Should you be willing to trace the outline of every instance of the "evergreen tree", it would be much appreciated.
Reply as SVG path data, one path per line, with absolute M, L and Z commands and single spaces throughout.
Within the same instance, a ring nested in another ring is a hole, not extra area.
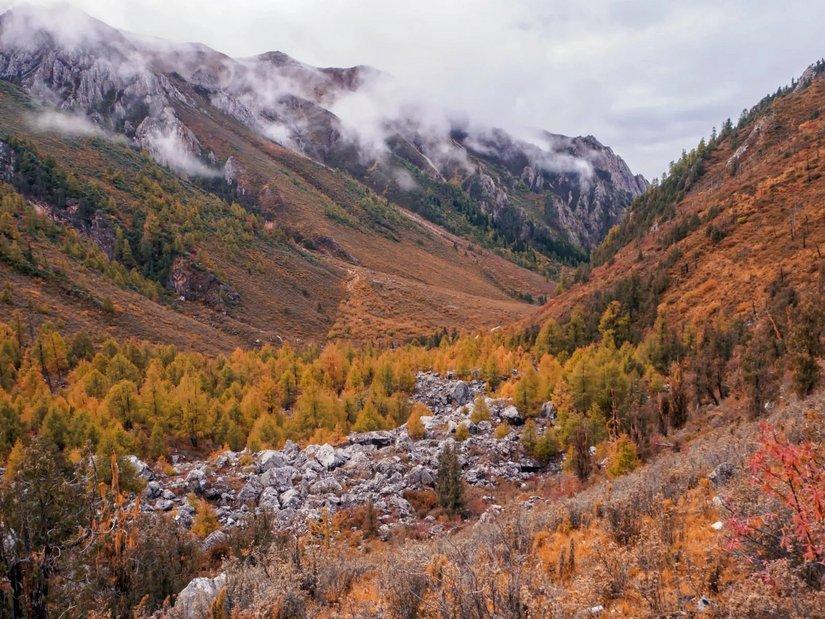
M 452 515 L 459 514 L 463 507 L 463 498 L 460 466 L 456 447 L 452 443 L 448 443 L 443 449 L 439 456 L 436 480 L 436 491 L 439 505 Z

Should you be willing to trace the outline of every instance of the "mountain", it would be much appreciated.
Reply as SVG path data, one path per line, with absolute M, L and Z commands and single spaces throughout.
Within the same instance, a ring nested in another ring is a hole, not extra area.
M 315 69 L 277 52 L 235 61 L 204 47 L 137 39 L 73 11 L 14 10 L 0 21 L 0 340 L 0 613 L 4 616 L 313 617 L 739 616 L 820 617 L 825 587 L 824 450 L 825 295 L 823 145 L 825 138 L 825 60 L 684 154 L 649 188 L 593 137 L 569 138 L 544 132 L 532 142 L 466 122 L 439 122 L 425 109 L 372 113 L 386 78 L 370 68 Z M 366 113 L 352 126 L 353 106 Z
M 477 127 L 464 121 L 455 121 L 397 93 L 398 85 L 388 76 L 368 67 L 314 69 L 278 51 L 235 60 L 199 44 L 176 44 L 123 33 L 68 8 L 42 12 L 25 6 L 6 13 L 1 22 L 0 76 L 61 110 L 85 114 L 98 125 L 125 136 L 148 151 L 161 162 L 189 173 L 208 174 L 211 168 L 233 177 L 246 167 L 241 157 L 224 155 L 218 138 L 198 128 L 203 116 L 215 116 L 216 110 L 236 120 L 258 135 L 324 164 L 349 172 L 382 195 L 452 231 L 508 249 L 535 263 L 532 252 L 569 261 L 580 260 L 618 219 L 632 198 L 643 192 L 648 183 L 640 176 L 634 176 L 621 159 L 591 136 L 573 139 L 541 131 L 532 142 L 521 141 L 498 129 Z M 245 189 L 255 195 L 260 188 L 246 182 Z
M 657 315 L 694 327 L 736 317 L 760 315 L 769 308 L 778 292 L 789 287 L 806 293 L 825 289 L 825 219 L 822 206 L 825 166 L 820 153 L 825 122 L 822 117 L 825 100 L 824 62 L 811 65 L 794 83 L 771 94 L 741 116 L 736 126 L 728 120 L 719 132 L 674 163 L 666 177 L 633 203 L 621 223 L 611 230 L 600 247 L 593 251 L 590 268 L 579 268 L 569 285 L 554 296 L 532 321 L 567 317 L 575 307 L 586 307 L 593 323 L 610 300 L 621 299 L 641 331 L 650 326 Z

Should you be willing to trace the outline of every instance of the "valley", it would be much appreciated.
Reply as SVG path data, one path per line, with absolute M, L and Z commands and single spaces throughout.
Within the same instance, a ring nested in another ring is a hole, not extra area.
M 70 6 L 17 5 L 0 16 L 0 540 L 0 617 L 462 617 L 817 617 L 825 606 L 825 425 L 825 180 L 825 61 L 816 61 L 792 81 L 712 131 L 650 183 L 594 135 L 568 137 L 540 128 L 527 137 L 410 99 L 391 75 L 365 65 L 319 69 L 277 51 L 235 58 L 198 43 L 173 42 L 120 31 Z

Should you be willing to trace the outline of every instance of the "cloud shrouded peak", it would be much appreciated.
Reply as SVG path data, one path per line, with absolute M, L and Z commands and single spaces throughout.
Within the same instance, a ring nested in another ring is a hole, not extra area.
M 593 134 L 625 157 L 632 168 L 652 177 L 659 174 L 685 148 L 689 148 L 727 117 L 736 118 L 741 110 L 790 79 L 822 54 L 821 25 L 825 19 L 825 4 L 808 2 L 724 1 L 699 0 L 691 3 L 614 0 L 596 3 L 572 3 L 561 0 L 484 0 L 473 5 L 427 0 L 415 3 L 375 0 L 358 2 L 241 0 L 230 4 L 221 2 L 134 0 L 127 3 L 104 0 L 75 0 L 70 4 L 120 29 L 177 41 L 199 41 L 233 57 L 250 57 L 275 49 L 314 66 L 369 65 L 386 72 L 424 98 L 466 114 L 483 124 L 502 127 L 515 135 L 538 128 L 571 135 Z

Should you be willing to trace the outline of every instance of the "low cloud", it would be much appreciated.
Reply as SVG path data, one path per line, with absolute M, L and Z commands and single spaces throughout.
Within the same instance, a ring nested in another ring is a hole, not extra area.
M 28 124 L 34 129 L 41 132 L 54 132 L 68 136 L 91 137 L 108 137 L 107 133 L 93 123 L 86 117 L 82 115 L 65 113 L 57 111 L 46 111 L 41 113 L 29 115 L 26 119 Z
M 206 165 L 190 153 L 187 145 L 179 135 L 172 131 L 166 132 L 158 130 L 152 130 L 143 137 L 142 143 L 158 162 L 186 175 L 192 176 L 213 177 L 219 175 L 218 171 Z

